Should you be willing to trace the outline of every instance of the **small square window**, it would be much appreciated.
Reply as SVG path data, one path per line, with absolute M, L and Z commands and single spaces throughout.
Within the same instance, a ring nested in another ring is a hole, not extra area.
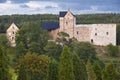
M 77 34 L 79 34 L 78 30 L 76 33 Z
M 95 36 L 97 36 L 97 33 L 95 33 Z
M 66 22 L 66 25 L 68 25 L 68 22 Z
M 93 43 L 93 39 L 91 39 L 91 43 Z
M 108 31 L 107 33 L 106 31 L 106 35 L 109 35 Z

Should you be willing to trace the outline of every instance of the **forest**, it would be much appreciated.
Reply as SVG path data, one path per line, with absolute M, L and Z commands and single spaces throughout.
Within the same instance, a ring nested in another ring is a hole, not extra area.
M 49 35 L 47 31 L 42 29 L 41 24 L 45 22 L 50 21 L 58 22 L 58 15 L 47 14 L 41 15 L 43 14 L 40 14 L 36 15 L 22 15 L 0 16 L 0 69 L 0 80 L 120 80 L 120 46 L 119 48 L 120 34 L 120 14 L 94 14 L 76 15 L 77 23 L 82 24 L 103 23 L 116 23 L 117 25 L 117 46 L 110 45 L 106 46 L 99 46 L 93 45 L 87 42 L 79 42 L 74 38 L 69 38 L 69 35 L 63 32 L 61 32 L 57 35 L 60 36 L 55 40 L 57 41 L 49 41 L 52 37 Z M 4 34 L 6 30 L 13 21 L 20 29 L 16 36 L 16 47 L 11 47 L 9 42 Z

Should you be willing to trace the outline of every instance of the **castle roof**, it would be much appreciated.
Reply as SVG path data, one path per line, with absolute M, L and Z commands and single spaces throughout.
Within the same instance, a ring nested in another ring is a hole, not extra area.
M 59 13 L 59 17 L 64 17 L 67 13 L 67 11 L 63 11 Z
M 63 11 L 59 13 L 59 17 L 63 17 L 69 12 L 74 16 L 72 13 L 73 12 L 67 11 Z
M 8 29 L 7 30 L 7 31 L 11 31 L 16 30 L 16 31 L 20 29 L 14 24 L 16 23 L 12 23 Z
M 58 28 L 59 28 L 59 23 L 57 22 L 46 22 L 48 23 L 43 23 L 42 26 L 43 29 L 48 30 L 54 30 Z

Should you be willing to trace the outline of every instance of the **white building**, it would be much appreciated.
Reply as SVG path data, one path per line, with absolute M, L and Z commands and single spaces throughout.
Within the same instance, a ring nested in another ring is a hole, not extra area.
M 17 33 L 19 29 L 13 22 L 8 29 L 7 28 L 6 35 L 12 47 L 16 46 L 15 39 L 16 33 Z

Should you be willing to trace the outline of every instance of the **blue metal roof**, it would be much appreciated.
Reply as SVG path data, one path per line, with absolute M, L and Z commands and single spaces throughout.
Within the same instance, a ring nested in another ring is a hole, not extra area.
M 67 13 L 67 11 L 63 11 L 65 12 L 60 12 L 59 15 L 59 17 L 64 17 Z
M 43 23 L 42 26 L 43 29 L 48 30 L 54 30 L 58 28 L 59 28 L 59 23 L 57 22 L 46 22 L 48 23 Z

